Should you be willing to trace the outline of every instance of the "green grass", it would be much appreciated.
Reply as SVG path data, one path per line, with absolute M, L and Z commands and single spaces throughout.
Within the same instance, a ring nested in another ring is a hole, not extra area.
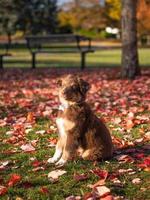
M 76 53 L 77 54 L 73 54 L 69 53 L 71 54 L 38 54 L 37 57 L 37 67 L 79 67 L 80 65 L 80 55 Z M 112 49 L 108 50 L 98 50 L 94 53 L 89 53 L 87 56 L 87 66 L 93 67 L 112 66 L 120 66 L 121 64 L 121 50 L 119 49 Z M 24 49 L 13 49 L 12 51 L 11 49 L 12 56 L 5 58 L 4 59 L 4 67 L 31 67 L 31 56 L 28 50 Z M 150 58 L 149 60 L 150 49 L 148 48 L 139 49 L 139 55 L 140 65 L 143 66 L 150 66 Z M 1 49 L 0 52 L 2 51 Z
M 120 168 L 126 169 L 131 168 L 137 173 L 132 175 L 122 174 L 119 179 L 123 185 L 119 186 L 114 185 L 111 181 L 107 180 L 106 184 L 111 190 L 113 195 L 117 196 L 118 195 L 123 196 L 131 200 L 148 200 L 150 196 L 150 190 L 146 190 L 143 192 L 141 192 L 141 188 L 149 188 L 150 173 L 143 171 L 139 171 L 137 167 L 133 164 L 129 163 L 124 163 L 120 164 L 117 160 L 113 159 L 108 162 L 101 162 L 94 166 L 92 162 L 88 161 L 84 161 L 78 160 L 79 161 L 70 162 L 66 165 L 65 169 L 68 173 L 61 177 L 57 183 L 52 183 L 48 180 L 47 176 L 49 172 L 56 168 L 53 166 L 48 166 L 43 164 L 42 166 L 46 166 L 44 170 L 33 171 L 34 167 L 32 166 L 32 162 L 31 158 L 34 158 L 42 162 L 46 160 L 50 156 L 54 153 L 54 148 L 47 148 L 47 139 L 50 138 L 56 137 L 56 133 L 50 134 L 45 134 L 41 135 L 34 133 L 38 130 L 47 130 L 51 122 L 46 118 L 40 118 L 37 122 L 32 131 L 26 135 L 26 140 L 29 141 L 36 139 L 39 140 L 36 152 L 34 153 L 24 153 L 19 151 L 19 147 L 15 147 L 18 153 L 11 154 L 6 156 L 5 154 L 1 153 L 1 160 L 10 160 L 11 162 L 10 166 L 6 170 L 0 171 L 0 176 L 4 178 L 4 182 L 7 182 L 9 180 L 10 174 L 16 173 L 22 176 L 21 182 L 9 188 L 7 194 L 1 197 L 2 200 L 11 199 L 9 200 L 14 200 L 18 197 L 20 197 L 24 200 L 62 200 L 66 197 L 72 195 L 82 195 L 92 190 L 86 185 L 92 184 L 98 181 L 99 179 L 97 176 L 90 173 L 90 169 L 94 169 L 95 167 L 99 167 L 108 171 L 110 175 L 116 173 Z M 87 180 L 78 182 L 75 180 L 73 178 L 74 173 L 87 173 L 89 177 Z M 10 129 L 8 128 L 0 128 L 0 139 L 6 139 L 5 132 Z M 135 185 L 130 182 L 137 177 L 142 180 L 142 184 Z M 7 145 L 1 142 L 1 152 L 5 149 L 11 149 L 11 145 Z M 42 194 L 40 191 L 42 187 L 46 187 L 50 193 L 47 194 Z M 138 136 L 133 132 L 136 132 L 137 127 L 132 130 L 133 136 L 132 140 Z M 149 127 L 145 125 L 145 129 Z M 148 154 L 148 152 L 145 153 Z

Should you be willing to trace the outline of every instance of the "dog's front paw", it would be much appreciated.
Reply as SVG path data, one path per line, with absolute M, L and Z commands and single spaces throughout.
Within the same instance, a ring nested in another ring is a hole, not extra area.
M 67 161 L 68 160 L 64 160 L 62 157 L 55 165 L 57 167 L 59 167 L 64 166 Z
M 52 157 L 53 158 L 50 158 L 46 161 L 50 164 L 53 164 L 57 162 L 57 160 Z

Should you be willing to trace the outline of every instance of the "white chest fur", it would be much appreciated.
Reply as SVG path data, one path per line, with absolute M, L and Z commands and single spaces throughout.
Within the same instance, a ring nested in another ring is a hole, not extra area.
M 60 136 L 63 137 L 67 135 L 66 131 L 68 131 L 72 129 L 75 125 L 74 122 L 70 121 L 71 120 L 61 118 L 57 118 L 56 121 L 57 126 L 59 131 Z
M 62 137 L 66 136 L 65 127 L 64 119 L 62 118 L 58 118 L 57 117 L 56 122 L 59 132 L 60 136 Z

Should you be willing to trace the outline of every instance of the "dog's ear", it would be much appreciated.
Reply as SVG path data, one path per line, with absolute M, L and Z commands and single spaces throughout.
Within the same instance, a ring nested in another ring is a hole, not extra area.
M 90 87 L 89 83 L 80 78 L 78 78 L 79 88 L 80 86 L 80 90 L 83 94 L 87 94 L 86 93 L 90 88 Z
M 62 80 L 61 79 L 57 79 L 56 83 L 58 87 L 62 86 Z

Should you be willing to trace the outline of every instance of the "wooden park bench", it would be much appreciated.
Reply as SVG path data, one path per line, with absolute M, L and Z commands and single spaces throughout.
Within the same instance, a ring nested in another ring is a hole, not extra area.
M 27 47 L 28 47 L 32 56 L 32 68 L 36 68 L 36 55 L 42 53 L 79 53 L 81 56 L 81 69 L 84 69 L 86 65 L 85 66 L 86 58 L 87 53 L 91 53 L 94 52 L 94 51 L 91 46 L 91 40 L 90 38 L 78 35 L 68 34 L 55 34 L 57 35 L 38 36 L 27 36 L 26 39 L 27 43 Z
M 2 58 L 7 57 L 12 55 L 9 53 L 9 51 L 11 43 L 10 41 L 6 42 L 0 42 L 0 69 L 3 69 L 3 63 L 4 59 Z

